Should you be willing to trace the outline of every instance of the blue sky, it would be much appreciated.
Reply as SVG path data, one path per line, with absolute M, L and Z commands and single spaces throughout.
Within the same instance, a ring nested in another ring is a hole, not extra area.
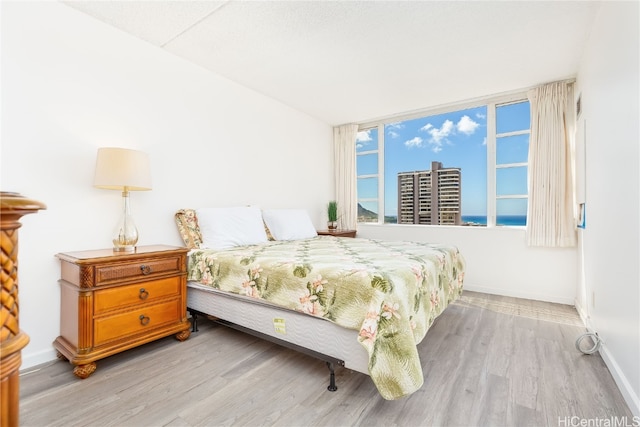
M 431 161 L 440 161 L 444 167 L 460 168 L 462 177 L 462 215 L 486 215 L 487 191 L 487 106 L 473 108 L 385 125 L 385 215 L 397 215 L 397 173 L 431 169 Z M 497 113 L 497 129 L 499 133 L 529 128 L 529 103 L 523 103 L 499 107 Z M 528 134 L 497 139 L 497 163 L 527 162 Z M 526 194 L 526 167 L 497 170 L 497 194 Z M 376 149 L 378 144 L 377 129 L 359 132 L 356 151 L 361 152 Z M 498 214 L 526 214 L 526 200 L 509 200 L 498 202 Z M 377 165 L 377 155 L 357 156 L 358 174 L 375 173 Z M 358 181 L 358 197 L 377 197 L 377 179 Z M 365 207 L 377 213 L 377 205 L 366 203 Z
M 431 161 L 440 161 L 444 167 L 462 168 L 463 215 L 481 215 L 486 213 L 486 107 L 476 108 L 385 125 L 385 215 L 397 215 L 397 173 L 431 169 Z M 366 151 L 377 145 L 377 132 L 360 132 L 357 143 L 358 147 L 357 151 Z M 372 190 L 372 183 L 362 183 L 358 189 L 360 198 Z M 362 170 L 361 165 L 366 167 L 368 162 L 359 159 L 358 170 Z

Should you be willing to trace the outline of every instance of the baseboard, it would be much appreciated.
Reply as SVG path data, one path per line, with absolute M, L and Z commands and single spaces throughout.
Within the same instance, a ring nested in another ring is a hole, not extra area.
M 634 416 L 635 417 L 640 417 L 640 398 L 634 391 L 631 385 L 608 349 L 605 341 L 602 339 L 599 353 L 612 376 L 626 403 Z M 591 320 L 581 305 L 576 300 L 576 308 L 586 327 L 588 332 L 595 333 Z
M 48 363 L 57 359 L 57 355 L 55 349 L 49 349 L 38 352 L 30 354 L 27 356 L 22 358 L 22 363 L 20 367 L 21 372 L 25 370 L 29 369 L 42 364 Z
M 478 286 L 471 284 L 465 284 L 463 289 L 471 291 L 485 293 L 495 295 L 507 296 L 511 297 L 556 303 L 574 306 L 575 300 L 571 297 L 564 297 L 526 292 L 484 287 L 485 286 Z
M 599 351 L 602 358 L 607 366 L 631 411 L 635 417 L 640 417 L 640 398 L 634 391 L 624 374 L 607 348 L 606 343 L 603 342 Z

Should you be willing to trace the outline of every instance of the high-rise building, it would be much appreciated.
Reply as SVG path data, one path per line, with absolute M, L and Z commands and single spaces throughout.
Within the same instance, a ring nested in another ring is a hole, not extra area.
M 430 224 L 443 225 L 461 225 L 461 168 L 443 168 L 442 163 L 433 161 L 430 170 L 398 173 L 398 223 Z

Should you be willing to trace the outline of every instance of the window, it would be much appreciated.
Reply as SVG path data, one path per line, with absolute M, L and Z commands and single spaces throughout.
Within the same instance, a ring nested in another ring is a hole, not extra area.
M 520 94 L 460 108 L 452 108 L 361 125 L 356 144 L 358 204 L 358 221 L 362 222 L 481 226 L 508 225 L 525 225 L 527 205 L 527 168 L 530 120 L 529 104 L 524 94 Z
M 530 108 L 528 100 L 512 103 L 496 105 L 496 225 L 526 225 L 527 199 L 527 178 L 528 154 L 530 130 Z
M 379 171 L 378 128 L 371 128 L 357 133 L 356 147 L 357 193 L 358 195 L 358 222 L 378 222 L 378 205 Z

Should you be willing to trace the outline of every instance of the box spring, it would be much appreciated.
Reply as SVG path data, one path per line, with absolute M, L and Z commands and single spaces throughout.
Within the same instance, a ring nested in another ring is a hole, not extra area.
M 188 282 L 187 289 L 187 308 L 210 315 L 250 330 L 258 332 L 312 351 L 344 362 L 345 367 L 368 375 L 368 356 L 366 350 L 358 341 L 358 331 L 344 328 L 325 319 L 290 310 L 249 297 L 225 292 L 201 285 L 195 282 Z

